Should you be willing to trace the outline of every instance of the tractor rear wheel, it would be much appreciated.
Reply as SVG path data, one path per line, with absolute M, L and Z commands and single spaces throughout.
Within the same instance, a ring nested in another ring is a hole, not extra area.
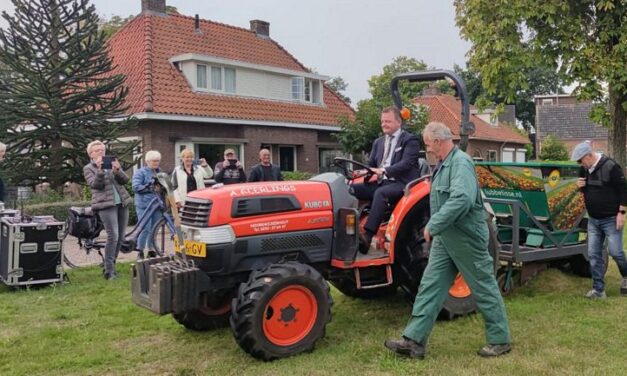
M 188 329 L 196 331 L 207 331 L 228 326 L 231 313 L 231 302 L 234 295 L 230 293 L 226 293 L 216 298 L 211 299 L 202 307 L 196 310 L 187 311 L 173 315 L 174 319 L 179 323 Z
M 310 266 L 293 261 L 279 264 L 272 264 L 261 270 L 253 272 L 246 283 L 242 283 L 232 305 L 231 327 L 236 341 L 242 349 L 256 358 L 266 361 L 290 356 L 313 349 L 317 340 L 324 337 L 326 324 L 331 320 L 331 307 L 333 303 L 328 285 L 320 273 Z
M 423 199 L 408 213 L 399 230 L 399 237 L 395 249 L 396 255 L 395 266 L 396 264 L 395 279 L 404 291 L 409 302 L 413 303 L 428 261 L 429 249 L 423 234 L 424 230 L 429 218 L 429 206 L 427 200 Z M 471 291 L 463 279 L 458 274 L 440 313 L 440 318 L 449 319 L 459 316 L 467 315 L 476 311 L 476 303 Z M 498 256 L 500 246 L 496 236 L 497 232 L 494 224 L 489 216 L 486 220 L 489 228 L 489 251 L 494 261 L 495 271 L 500 264 Z

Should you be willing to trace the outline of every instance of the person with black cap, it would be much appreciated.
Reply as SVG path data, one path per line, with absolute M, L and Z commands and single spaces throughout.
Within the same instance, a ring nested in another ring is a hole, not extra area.
M 602 252 L 605 239 L 607 239 L 609 253 L 616 262 L 622 277 L 620 288 L 621 295 L 627 295 L 627 260 L 623 248 L 623 230 L 627 205 L 627 185 L 623 168 L 614 160 L 606 156 L 593 152 L 590 140 L 577 144 L 572 153 L 571 159 L 581 165 L 577 184 L 584 196 L 585 205 L 588 212 L 588 253 L 593 283 L 592 289 L 585 294 L 586 299 L 602 299 L 606 298 L 604 278 L 605 267 Z

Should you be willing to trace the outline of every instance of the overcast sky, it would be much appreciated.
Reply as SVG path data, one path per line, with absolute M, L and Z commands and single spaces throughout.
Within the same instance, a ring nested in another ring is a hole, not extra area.
M 351 98 L 354 106 L 360 99 L 370 98 L 367 81 L 372 76 L 381 73 L 384 66 L 392 62 L 395 57 L 403 55 L 424 61 L 428 66 L 443 69 L 452 69 L 454 64 L 464 66 L 469 43 L 461 39 L 454 21 L 453 0 L 318 0 L 314 1 L 262 0 L 166 0 L 166 4 L 175 6 L 181 14 L 192 16 L 198 13 L 201 18 L 247 28 L 251 19 L 260 19 L 270 22 L 270 36 L 306 66 L 324 75 L 342 77 L 348 84 L 346 94 Z M 99 15 L 109 18 L 113 15 L 127 16 L 139 14 L 142 0 L 92 0 Z M 0 10 L 12 10 L 11 0 L 0 0 Z M 0 27 L 6 27 L 6 22 L 2 18 Z

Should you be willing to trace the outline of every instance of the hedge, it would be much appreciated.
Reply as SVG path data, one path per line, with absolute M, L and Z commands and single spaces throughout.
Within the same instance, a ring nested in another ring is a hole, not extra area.
M 23 208 L 25 214 L 30 216 L 39 215 L 52 215 L 57 219 L 64 222 L 67 218 L 68 209 L 73 206 L 80 207 L 87 207 L 92 204 L 88 201 L 60 201 L 62 202 L 25 205 Z M 133 225 L 137 223 L 137 218 L 135 210 L 135 206 L 132 204 L 128 206 L 129 210 L 129 225 Z

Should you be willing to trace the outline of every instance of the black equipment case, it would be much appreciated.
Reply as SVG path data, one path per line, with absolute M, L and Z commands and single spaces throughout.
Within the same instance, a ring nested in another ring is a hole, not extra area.
M 0 219 L 0 280 L 10 286 L 16 286 L 62 282 L 64 277 L 63 264 L 63 240 L 65 228 L 65 223 L 58 221 L 51 217 L 38 219 L 28 222 L 21 222 L 19 217 L 6 217 Z

